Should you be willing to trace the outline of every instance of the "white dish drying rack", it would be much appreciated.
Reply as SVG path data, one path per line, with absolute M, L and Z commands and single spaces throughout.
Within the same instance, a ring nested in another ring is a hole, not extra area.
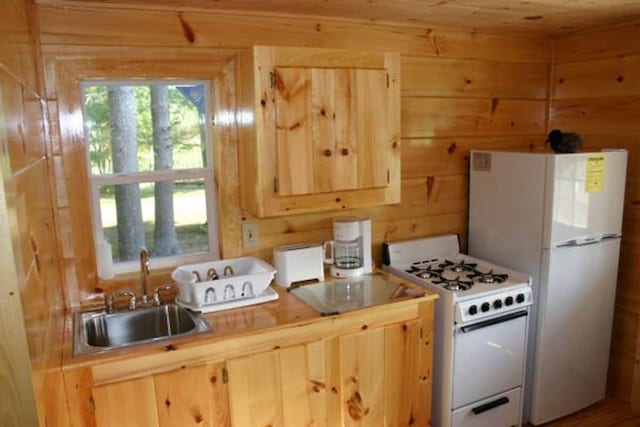
M 275 267 L 255 257 L 243 257 L 239 258 L 179 266 L 172 274 L 172 278 L 178 287 L 177 304 L 195 311 L 208 312 L 219 311 L 275 300 L 280 297 L 269 285 L 276 273 Z

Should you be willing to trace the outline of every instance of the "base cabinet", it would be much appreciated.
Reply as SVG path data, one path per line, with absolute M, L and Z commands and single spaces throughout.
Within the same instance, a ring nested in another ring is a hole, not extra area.
M 242 355 L 241 344 L 235 343 L 235 356 L 220 360 L 220 353 L 210 362 L 190 364 L 175 358 L 173 368 L 155 365 L 152 374 L 144 375 L 144 366 L 148 366 L 149 355 L 118 361 L 106 361 L 64 370 L 64 380 L 72 426 L 219 426 L 223 427 L 376 426 L 429 426 L 431 410 L 431 386 L 433 301 L 429 300 L 407 310 L 407 319 L 375 324 L 381 315 L 358 315 L 357 323 L 341 317 L 323 319 L 321 328 L 339 333 L 308 335 L 304 329 L 284 329 L 288 344 L 265 351 L 248 350 Z M 120 381 L 112 372 L 115 365 L 128 378 Z M 348 325 L 349 329 L 340 335 L 340 325 Z

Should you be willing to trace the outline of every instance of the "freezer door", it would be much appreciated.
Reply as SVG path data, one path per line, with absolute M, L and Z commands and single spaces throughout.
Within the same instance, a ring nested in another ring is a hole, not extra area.
M 552 248 L 574 240 L 581 241 L 587 238 L 597 238 L 603 235 L 620 235 L 621 231 L 627 159 L 627 152 L 622 150 L 589 153 L 567 154 L 550 156 L 550 162 L 547 171 L 547 187 L 545 204 L 547 208 L 545 213 L 544 248 Z
M 614 306 L 620 239 L 616 238 L 593 244 L 543 251 L 543 266 L 538 303 L 538 322 L 532 391 L 530 421 L 536 425 L 556 419 L 586 407 L 604 398 Z
M 499 152 L 495 151 L 472 151 L 470 169 L 469 222 L 469 254 L 506 267 L 532 275 L 536 275 L 539 269 L 543 230 L 545 182 L 548 154 Z

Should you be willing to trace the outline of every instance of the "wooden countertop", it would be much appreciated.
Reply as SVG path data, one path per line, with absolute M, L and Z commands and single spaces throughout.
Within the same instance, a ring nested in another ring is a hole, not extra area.
M 256 351 L 264 351 L 292 344 L 301 334 L 301 328 L 305 328 L 304 335 L 307 341 L 314 339 L 373 327 L 418 316 L 418 303 L 436 299 L 437 295 L 384 272 L 384 276 L 424 292 L 423 296 L 395 301 L 387 304 L 360 309 L 334 316 L 323 317 L 308 305 L 279 286 L 273 286 L 281 298 L 271 302 L 229 310 L 202 314 L 212 327 L 212 331 L 189 336 L 166 339 L 159 342 L 137 345 L 120 349 L 74 357 L 72 353 L 72 313 L 66 313 L 62 363 L 62 369 L 67 370 L 91 366 L 95 383 L 104 383 L 132 378 L 173 369 L 197 364 L 214 359 L 223 360 Z

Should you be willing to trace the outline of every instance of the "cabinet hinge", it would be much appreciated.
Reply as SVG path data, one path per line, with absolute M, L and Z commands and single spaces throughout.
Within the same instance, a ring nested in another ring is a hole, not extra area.
M 274 193 L 278 193 L 279 187 L 278 181 L 277 177 L 274 177 L 273 184 L 273 189 Z
M 275 83 L 276 78 L 274 70 L 273 72 L 272 70 L 269 74 L 270 83 L 270 87 L 274 89 L 276 81 Z
M 387 182 L 389 185 L 390 181 L 390 172 L 388 168 L 387 170 Z
M 224 368 L 223 366 L 222 371 L 222 379 L 224 384 L 228 383 L 228 372 L 225 366 Z
M 389 73 L 386 73 L 386 87 L 389 88 L 390 84 L 390 78 Z

